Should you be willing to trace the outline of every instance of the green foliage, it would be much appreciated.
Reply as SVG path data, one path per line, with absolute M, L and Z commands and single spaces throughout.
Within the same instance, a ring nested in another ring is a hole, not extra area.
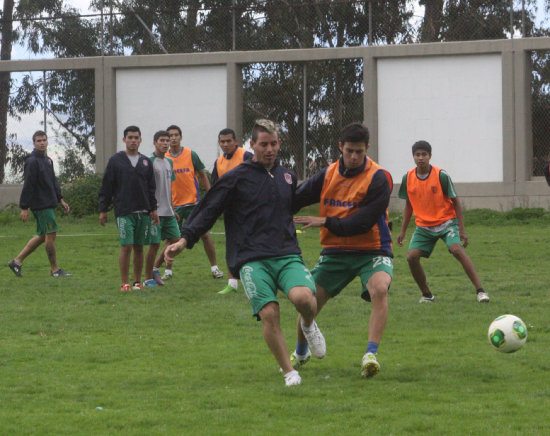
M 466 226 L 471 224 L 500 225 L 507 225 L 530 224 L 535 223 L 546 224 L 550 223 L 550 213 L 541 208 L 515 208 L 506 212 L 502 212 L 486 209 L 474 209 L 465 211 L 465 216 Z
M 80 179 L 88 177 L 93 175 L 93 170 L 85 165 L 79 153 L 73 148 L 66 148 L 64 158 L 60 162 L 60 173 L 58 179 L 60 184 L 75 182 Z
M 62 190 L 65 201 L 69 204 L 71 210 L 70 215 L 77 217 L 81 217 L 87 215 L 98 214 L 98 193 L 101 186 L 102 178 L 100 175 L 92 174 L 77 179 L 66 185 L 62 186 Z M 58 206 L 59 211 L 62 213 L 62 207 Z
M 365 350 L 371 306 L 359 298 L 360 283 L 356 280 L 327 304 L 317 319 L 327 341 L 327 356 L 322 360 L 312 359 L 301 371 L 303 386 L 286 389 L 276 363 L 263 340 L 261 324 L 251 317 L 249 305 L 240 285 L 239 292 L 221 297 L 215 293 L 225 285 L 225 280 L 213 280 L 201 243 L 176 258 L 173 279 L 163 287 L 121 295 L 117 261 L 119 250 L 116 227 L 112 219 L 105 228 L 98 226 L 96 216 L 79 220 L 60 218 L 56 253 L 61 266 L 75 275 L 67 280 L 51 278 L 42 246 L 24 262 L 23 278 L 17 280 L 6 266 L 0 279 L 2 332 L 0 343 L 0 433 L 4 434 L 235 435 L 275 435 L 287 433 L 349 435 L 494 435 L 549 435 L 548 406 L 550 395 L 547 381 L 550 365 L 548 272 L 550 268 L 549 225 L 523 226 L 470 225 L 468 251 L 492 300 L 488 305 L 477 304 L 473 289 L 461 267 L 441 243 L 423 263 L 437 303 L 418 305 L 420 294 L 407 268 L 405 248 L 395 247 L 394 274 L 389 300 L 389 318 L 378 355 L 382 372 L 368 381 L 359 376 L 361 358 Z M 522 349 L 510 356 L 493 350 L 487 338 L 487 329 L 494 317 L 511 312 L 526 321 L 529 339 Z M 35 223 L 0 225 L 5 260 L 15 255 L 33 233 Z M 280 292 L 281 324 L 289 350 L 295 345 L 296 311 Z M 320 252 L 318 231 L 311 229 L 298 236 L 307 266 L 313 266 Z M 221 267 L 225 248 L 222 223 L 217 223 L 212 235 Z
M 0 210 L 0 225 L 4 225 L 13 224 L 17 223 L 21 210 L 18 205 L 14 203 L 10 203 L 10 204 L 1 209 Z

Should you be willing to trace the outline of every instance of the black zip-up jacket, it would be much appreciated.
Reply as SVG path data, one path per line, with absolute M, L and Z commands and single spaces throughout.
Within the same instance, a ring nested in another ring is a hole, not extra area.
M 62 197 L 61 190 L 55 176 L 52 159 L 47 156 L 38 150 L 34 149 L 25 159 L 24 168 L 24 183 L 20 198 L 20 208 L 24 209 L 39 210 L 52 208 L 56 208 Z
M 390 184 L 384 172 L 380 170 L 375 173 L 370 185 L 361 202 L 359 202 L 357 212 L 345 218 L 327 217 L 325 227 L 337 236 L 351 236 L 366 233 L 381 220 L 385 222 L 387 208 L 389 204 L 391 191 Z M 297 189 L 293 211 L 295 213 L 307 205 L 319 203 L 326 173 L 326 168 L 302 183 Z M 320 254 L 338 253 L 342 252 L 349 253 L 354 252 L 360 254 L 382 254 L 393 258 L 391 250 L 367 251 L 358 250 L 354 251 L 335 248 L 324 248 Z M 365 169 L 367 162 L 366 158 L 364 164 L 356 169 L 346 169 L 342 158 L 340 158 L 339 172 L 344 177 L 351 180 Z
M 142 211 L 150 212 L 157 209 L 157 203 L 155 195 L 156 186 L 152 162 L 144 155 L 140 153 L 137 165 L 133 167 L 125 151 L 120 151 L 113 155 L 109 160 L 104 174 L 101 188 L 99 194 L 99 212 L 106 212 L 113 197 L 114 199 L 115 217 L 127 215 L 133 212 Z
M 182 230 L 182 235 L 187 241 L 187 248 L 192 248 L 199 238 L 213 226 L 217 218 L 223 213 L 226 237 L 226 256 L 227 264 L 233 276 L 239 277 L 239 270 L 246 262 L 278 256 L 301 254 L 297 239 L 291 210 L 297 183 L 296 175 L 291 171 L 283 167 L 276 161 L 274 167 L 268 170 L 259 163 L 247 160 L 222 176 L 206 194 L 187 220 Z

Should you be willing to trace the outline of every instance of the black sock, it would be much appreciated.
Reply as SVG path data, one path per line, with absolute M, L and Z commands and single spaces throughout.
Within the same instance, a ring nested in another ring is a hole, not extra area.
M 476 290 L 476 292 L 477 294 L 481 292 L 484 292 L 484 290 L 482 287 Z

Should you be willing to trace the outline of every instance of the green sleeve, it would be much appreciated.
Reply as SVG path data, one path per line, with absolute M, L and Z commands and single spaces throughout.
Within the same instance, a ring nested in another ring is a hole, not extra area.
M 193 151 L 191 151 L 192 155 L 192 160 L 195 171 L 196 172 L 198 172 L 204 170 L 205 168 L 204 164 L 202 162 L 197 154 Z
M 441 170 L 440 173 L 439 177 L 443 192 L 450 199 L 458 197 L 453 183 L 450 176 L 443 170 Z
M 405 174 L 402 179 L 401 185 L 399 190 L 398 197 L 402 199 L 408 200 L 407 185 L 407 174 Z
M 173 168 L 173 162 L 171 158 L 165 157 L 168 161 L 172 170 L 171 178 L 171 182 L 173 182 L 177 179 L 176 178 Z

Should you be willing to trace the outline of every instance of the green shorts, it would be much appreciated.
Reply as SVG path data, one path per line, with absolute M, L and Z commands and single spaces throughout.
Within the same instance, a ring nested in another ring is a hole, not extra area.
M 452 222 L 443 230 L 439 232 L 432 232 L 423 228 L 419 227 L 416 228 L 411 239 L 408 249 L 417 249 L 423 252 L 422 257 L 429 258 L 438 240 L 443 239 L 448 248 L 449 247 L 455 244 L 461 244 L 459 229 L 456 220 L 452 220 Z
M 192 204 L 194 205 L 180 206 L 174 207 L 174 212 L 179 216 L 180 220 L 178 223 L 179 224 L 180 232 L 185 222 L 193 211 L 195 209 L 196 205 Z
M 37 210 L 32 212 L 36 220 L 36 234 L 40 236 L 49 233 L 53 233 L 58 231 L 58 227 L 55 218 L 55 212 L 53 208 L 49 208 L 47 209 Z
M 304 286 L 310 288 L 313 294 L 315 293 L 315 284 L 312 276 L 299 255 L 288 255 L 275 257 L 249 262 L 242 266 L 240 270 L 240 277 L 246 294 L 251 305 L 253 315 L 259 320 L 259 312 L 264 306 L 270 302 L 277 302 L 276 293 L 279 288 L 287 295 L 292 288 L 299 286 Z
M 120 245 L 145 245 L 149 244 L 149 234 L 151 225 L 151 221 L 148 213 L 133 213 L 116 218 L 119 234 Z
M 181 235 L 176 217 L 174 216 L 161 216 L 159 225 L 153 225 L 151 224 L 149 237 L 150 237 L 149 244 L 160 244 L 161 240 L 172 239 L 179 239 Z
M 393 261 L 391 257 L 378 254 L 330 254 L 320 256 L 319 260 L 314 268 L 311 272 L 316 283 L 324 288 L 331 297 L 336 297 L 356 276 L 360 277 L 362 285 L 361 297 L 370 302 L 370 296 L 368 293 L 366 285 L 371 276 L 375 273 L 381 271 L 387 272 L 391 278 L 393 275 Z

